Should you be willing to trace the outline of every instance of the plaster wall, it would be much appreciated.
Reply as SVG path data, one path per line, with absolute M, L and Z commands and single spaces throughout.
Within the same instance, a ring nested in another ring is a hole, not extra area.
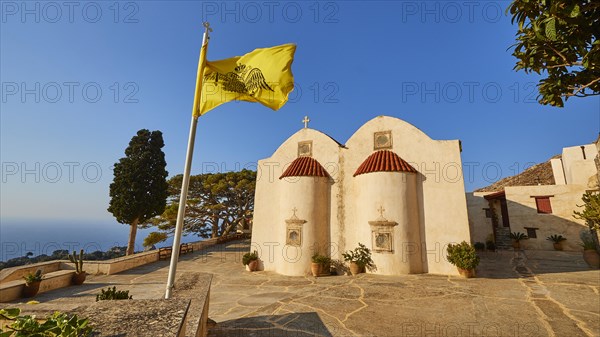
M 285 220 L 291 216 L 291 208 L 284 199 L 290 194 L 284 190 L 289 185 L 289 181 L 297 181 L 298 177 L 279 178 L 288 166 L 297 158 L 299 142 L 312 141 L 312 157 L 320 163 L 327 171 L 331 177 L 328 183 L 328 218 L 330 231 L 338 233 L 340 227 L 335 225 L 338 213 L 338 206 L 336 196 L 338 178 L 340 174 L 339 161 L 339 156 L 341 145 L 328 136 L 318 131 L 306 128 L 297 132 L 285 141 L 274 153 L 271 157 L 258 161 L 258 172 L 255 196 L 255 205 L 251 250 L 257 250 L 261 261 L 261 269 L 271 271 L 278 271 L 286 256 L 293 252 L 284 252 L 286 239 L 285 234 L 286 225 Z M 329 235 L 332 244 L 334 247 L 336 238 Z M 297 213 L 299 218 L 301 213 Z
M 559 234 L 567 238 L 563 243 L 564 250 L 581 251 L 579 244 L 579 232 L 587 228 L 581 220 L 576 219 L 572 216 L 577 204 L 581 204 L 581 199 L 586 187 L 579 185 L 543 185 L 541 186 L 522 186 L 505 188 L 508 210 L 510 217 L 511 232 L 527 233 L 525 227 L 540 228 L 536 231 L 537 237 L 520 242 L 523 248 L 530 249 L 553 250 L 552 242 L 545 239 L 550 235 Z M 534 196 L 546 196 L 553 195 L 550 199 L 553 214 L 538 214 Z
M 421 242 L 421 251 L 423 262 L 423 272 L 442 274 L 457 274 L 456 267 L 447 262 L 445 248 L 448 243 L 466 241 L 470 241 L 470 235 L 460 153 L 459 140 L 443 141 L 434 140 L 412 125 L 399 119 L 385 116 L 379 116 L 366 123 L 349 139 L 343 152 L 343 193 L 348 199 L 356 195 L 356 184 L 352 183 L 354 173 L 358 167 L 373 151 L 373 136 L 375 132 L 391 130 L 393 143 L 392 150 L 411 165 L 418 171 L 416 182 L 419 225 Z M 346 207 L 344 216 L 346 229 L 346 233 L 358 233 L 360 215 L 365 209 L 354 207 L 350 208 Z M 340 252 L 355 248 L 352 243 L 358 242 L 356 236 L 349 235 L 346 239 L 348 244 L 340 245 Z M 367 247 L 372 248 L 370 242 Z
M 282 270 L 279 266 L 284 260 L 286 218 L 290 217 L 289 193 L 284 191 L 285 180 L 278 179 L 290 163 L 297 158 L 298 143 L 302 141 L 312 141 L 312 155 L 330 174 L 328 211 L 330 250 L 332 259 L 342 259 L 341 253 L 354 248 L 360 241 L 372 249 L 371 236 L 364 237 L 360 230 L 365 225 L 364 219 L 372 220 L 371 216 L 377 207 L 364 208 L 356 203 L 358 189 L 362 187 L 353 175 L 360 164 L 374 152 L 374 132 L 392 130 L 392 150 L 417 170 L 414 186 L 415 197 L 407 200 L 408 206 L 415 214 L 409 217 L 416 219 L 420 246 L 416 255 L 420 255 L 423 272 L 442 274 L 457 274 L 457 269 L 446 260 L 445 248 L 449 242 L 470 241 L 470 235 L 462 170 L 459 140 L 435 141 L 410 124 L 393 117 L 379 116 L 366 123 L 342 146 L 327 135 L 313 129 L 302 129 L 286 140 L 271 157 L 258 161 L 258 176 L 255 197 L 255 212 L 253 221 L 252 250 L 258 250 L 264 270 L 277 271 Z M 385 265 L 384 270 L 394 270 L 399 267 Z M 390 205 L 389 212 L 397 206 Z M 305 216 L 298 212 L 298 217 Z
M 553 173 L 554 180 L 556 185 L 565 185 L 566 183 L 564 169 L 563 171 L 562 159 L 558 158 L 555 158 L 550 160 Z
M 489 202 L 483 197 L 493 192 L 472 192 L 466 194 L 468 214 L 471 237 L 471 243 L 480 242 L 485 243 L 488 235 L 493 235 L 492 219 L 487 217 L 484 208 L 489 208 Z
M 417 200 L 417 177 L 416 173 L 394 172 L 373 172 L 356 176 L 354 180 L 355 189 L 357 193 L 355 200 L 355 209 L 363 210 L 357 214 L 356 228 L 357 239 L 364 244 L 372 247 L 372 258 L 377 268 L 373 273 L 388 275 L 423 273 L 420 233 L 419 216 Z M 373 238 L 373 230 L 379 230 L 392 233 L 392 251 L 378 251 Z M 398 224 L 389 228 L 382 226 L 374 226 L 368 223 L 384 219 L 388 221 Z M 383 206 L 383 218 L 378 209 Z M 355 241 L 350 244 L 357 247 L 359 242 Z
M 585 160 L 581 146 L 578 146 L 563 148 L 562 157 L 563 168 L 565 173 L 567 184 L 573 184 L 588 185 L 591 176 L 597 173 L 594 161 L 594 157 L 597 152 L 596 144 L 586 144 L 588 145 L 583 145 L 585 153 Z
M 292 276 L 302 276 L 311 274 L 311 257 L 316 252 L 329 255 L 329 220 L 330 188 L 329 179 L 322 177 L 287 177 L 281 180 L 285 183 L 281 195 L 281 212 L 279 216 L 279 222 L 285 230 L 287 220 L 294 217 L 294 209 L 296 209 L 295 217 L 306 222 L 301 225 L 301 246 L 286 245 L 286 230 L 280 238 L 279 243 L 283 246 L 282 256 L 277 258 L 275 269 L 280 274 Z

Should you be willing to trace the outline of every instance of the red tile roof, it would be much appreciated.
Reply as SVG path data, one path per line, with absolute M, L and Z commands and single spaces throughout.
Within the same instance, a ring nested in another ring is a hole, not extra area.
M 384 171 L 385 172 L 406 172 L 415 173 L 417 172 L 412 166 L 402 159 L 394 152 L 387 150 L 381 150 L 373 153 L 360 165 L 354 174 L 354 176 L 367 173 Z
M 319 162 L 311 157 L 304 156 L 296 158 L 279 178 L 280 179 L 287 177 L 307 176 L 316 177 L 329 177 L 329 175 Z

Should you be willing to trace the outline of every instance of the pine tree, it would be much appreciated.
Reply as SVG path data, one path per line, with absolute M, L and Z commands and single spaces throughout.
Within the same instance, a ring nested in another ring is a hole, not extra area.
M 165 156 L 162 150 L 164 144 L 161 132 L 142 129 L 131 140 L 125 151 L 125 157 L 121 158 L 114 166 L 114 179 L 110 186 L 110 205 L 108 209 L 119 223 L 128 224 L 130 228 L 127 255 L 133 254 L 138 225 L 159 214 L 164 211 L 168 194 L 168 188 Z

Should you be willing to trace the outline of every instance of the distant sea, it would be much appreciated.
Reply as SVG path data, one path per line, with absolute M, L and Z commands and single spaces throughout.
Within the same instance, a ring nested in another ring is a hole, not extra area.
M 45 254 L 50 256 L 54 250 L 65 249 L 69 251 L 83 249 L 87 253 L 99 250 L 106 251 L 115 246 L 126 246 L 128 241 L 129 226 L 110 221 L 36 220 L 13 220 L 3 219 L 0 223 L 0 261 L 6 261 L 12 258 L 24 256 L 30 251 L 35 256 Z M 144 248 L 142 244 L 145 237 L 157 228 L 143 229 L 138 229 L 136 237 L 136 251 L 142 251 Z M 182 237 L 182 243 L 197 241 L 202 239 L 196 236 L 189 235 Z M 157 247 L 172 246 L 172 237 L 166 241 L 158 244 Z

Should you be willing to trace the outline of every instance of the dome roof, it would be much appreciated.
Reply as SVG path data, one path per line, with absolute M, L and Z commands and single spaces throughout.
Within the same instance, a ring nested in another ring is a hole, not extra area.
M 319 162 L 311 157 L 304 156 L 296 158 L 279 178 L 280 179 L 287 177 L 307 176 L 314 177 L 329 177 L 328 173 L 322 166 Z
M 403 172 L 416 173 L 417 171 L 409 164 L 392 151 L 386 150 L 381 150 L 373 153 L 360 165 L 354 174 L 354 176 L 367 173 L 376 172 Z

